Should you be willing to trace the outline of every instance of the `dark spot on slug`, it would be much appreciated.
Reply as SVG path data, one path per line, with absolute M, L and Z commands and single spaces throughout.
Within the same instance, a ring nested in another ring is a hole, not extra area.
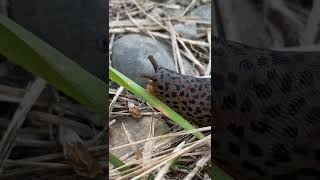
M 208 96 L 207 97 L 207 101 L 211 102 L 211 95 L 210 95 Z
M 266 84 L 258 83 L 259 84 L 255 84 L 253 87 L 253 89 L 259 99 L 264 99 L 268 98 L 272 95 L 272 91 L 271 87 L 267 86 Z
M 198 88 L 199 91 L 202 91 L 203 85 L 201 83 Z
M 172 92 L 171 95 L 172 97 L 176 97 L 177 96 L 176 92 Z
M 238 81 L 238 75 L 236 73 L 232 72 L 231 72 L 229 73 L 228 74 L 228 81 L 233 84 L 236 84 Z
M 275 162 L 271 161 L 266 161 L 264 164 L 268 167 L 276 167 L 277 165 Z
M 232 142 L 230 142 L 228 143 L 229 151 L 234 155 L 240 156 L 240 147 L 236 144 Z
M 190 102 L 188 103 L 195 104 L 195 100 L 193 99 L 192 99 L 188 101 Z
M 311 124 L 313 124 L 319 120 L 320 118 L 320 107 L 316 106 L 317 107 L 312 107 L 308 110 L 307 111 L 305 117 L 307 122 Z
M 284 163 L 292 161 L 291 160 L 290 152 L 285 148 L 286 147 L 282 144 L 278 143 L 274 145 L 273 144 L 271 151 L 272 149 L 272 156 L 275 161 Z
M 262 155 L 262 151 L 260 147 L 256 144 L 252 143 L 249 142 L 248 145 L 249 153 L 254 157 L 261 157 Z
M 238 126 L 234 123 L 230 123 L 227 127 L 227 128 L 230 132 L 232 134 L 237 137 L 241 139 L 244 137 L 244 127 L 240 126 Z
M 272 129 L 272 128 L 269 124 L 269 122 L 268 122 L 264 119 L 260 120 L 256 121 L 258 122 L 251 122 L 250 125 L 251 130 L 260 134 L 263 134 L 271 131 Z
M 193 114 L 192 114 L 188 112 L 186 114 L 189 116 L 193 117 Z
M 282 130 L 284 135 L 290 137 L 290 138 L 294 138 L 298 136 L 298 128 L 290 126 L 289 124 L 288 126 L 283 128 Z
M 280 90 L 284 93 L 286 94 L 291 92 L 292 86 L 292 80 L 288 74 L 285 74 L 282 79 L 281 82 Z
M 220 74 L 213 74 L 213 80 L 212 78 L 213 82 L 213 89 L 216 91 L 220 91 L 224 90 L 225 86 L 224 83 L 225 79 L 224 81 L 224 76 Z M 208 88 L 208 84 L 207 87 L 204 88 Z
M 314 82 L 313 74 L 311 72 L 305 71 L 303 72 L 301 72 L 300 75 L 300 83 L 307 86 L 313 86 Z
M 159 85 L 158 84 L 158 89 L 163 90 L 163 86 Z
M 245 98 L 241 105 L 240 106 L 240 111 L 243 112 L 250 112 L 253 104 L 252 103 L 250 99 L 249 98 Z
M 258 166 L 250 162 L 245 160 L 245 161 L 242 162 L 242 166 L 246 169 L 250 171 L 256 172 L 257 174 L 263 176 L 264 174 L 261 168 Z

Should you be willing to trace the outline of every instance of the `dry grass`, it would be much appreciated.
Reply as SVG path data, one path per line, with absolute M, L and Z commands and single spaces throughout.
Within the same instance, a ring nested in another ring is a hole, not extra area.
M 110 0 L 109 5 L 109 57 L 112 56 L 112 48 L 114 41 L 126 34 L 137 33 L 145 35 L 155 39 L 163 39 L 172 50 L 175 63 L 175 69 L 177 72 L 184 73 L 186 67 L 183 66 L 183 60 L 190 61 L 193 65 L 193 75 L 198 76 L 203 75 L 210 76 L 211 72 L 210 63 L 211 47 L 211 22 L 198 20 L 192 17 L 186 15 L 201 2 L 194 0 L 186 7 L 164 3 L 157 3 L 147 0 Z M 148 138 L 140 141 L 134 141 L 128 130 L 131 127 L 122 126 L 127 137 L 129 143 L 108 149 L 112 152 L 129 146 L 133 152 L 119 158 L 125 162 L 129 170 L 122 172 L 110 165 L 109 172 L 109 179 L 136 179 L 140 178 L 145 179 L 151 174 L 157 179 L 209 179 L 207 172 L 205 170 L 211 157 L 210 147 L 206 146 L 211 143 L 211 134 L 200 140 L 196 139 L 191 133 L 195 131 L 199 131 L 210 134 L 211 127 L 200 128 L 193 131 L 184 131 L 170 121 L 167 121 L 171 127 L 166 133 L 160 136 L 155 136 L 155 128 L 154 121 L 151 121 L 149 129 Z M 159 117 L 159 112 L 156 112 L 151 106 L 137 98 L 120 87 L 117 89 L 109 89 L 110 102 L 109 109 L 109 119 L 113 119 L 109 124 L 110 129 L 120 118 L 135 116 L 135 112 L 142 116 L 152 116 L 152 119 Z M 178 32 L 173 28 L 174 25 L 183 22 L 197 22 L 197 30 L 201 37 L 197 40 L 182 38 Z M 164 12 L 164 17 L 158 18 L 153 17 L 150 12 L 155 8 L 165 8 L 173 9 L 184 8 L 181 16 L 170 16 Z M 130 103 L 136 104 L 130 111 Z

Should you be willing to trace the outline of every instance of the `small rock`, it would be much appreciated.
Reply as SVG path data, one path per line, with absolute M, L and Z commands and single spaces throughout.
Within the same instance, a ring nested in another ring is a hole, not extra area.
M 155 18 L 160 18 L 164 16 L 165 12 L 160 8 L 155 8 L 151 11 L 150 15 Z
M 115 124 L 112 125 L 112 128 L 109 129 L 109 143 L 111 148 L 114 147 L 129 143 L 129 142 L 122 126 L 123 122 L 125 126 L 128 131 L 132 137 L 134 141 L 137 141 L 142 140 L 147 138 L 149 133 L 150 129 L 149 129 L 152 118 L 151 116 L 143 116 L 142 118 L 138 119 L 130 118 L 122 119 L 118 119 Z M 160 135 L 164 132 L 169 129 L 168 125 L 162 120 L 157 118 L 154 118 L 155 122 L 155 136 L 159 136 Z M 133 152 L 132 151 L 131 147 L 126 147 L 111 152 L 118 157 L 120 157 L 131 152 Z
M 202 5 L 191 11 L 190 15 L 196 17 L 197 17 L 201 20 L 207 21 L 211 21 L 211 4 L 204 4 L 206 5 Z
M 151 63 L 147 58 L 150 54 L 155 58 L 158 64 L 168 69 L 174 70 L 174 63 L 172 54 L 166 46 L 158 41 L 148 37 L 136 34 L 130 34 L 122 37 L 115 42 L 112 49 L 112 66 L 116 69 L 141 86 L 145 87 L 147 82 L 146 79 L 142 78 L 142 74 L 154 74 L 155 71 Z
M 175 25 L 174 27 L 177 32 L 183 37 L 189 39 L 195 39 L 199 38 L 199 34 L 197 32 L 197 28 L 196 23 L 192 22 L 189 22 L 185 23 L 180 23 Z
M 191 3 L 192 0 L 173 0 L 175 3 L 180 5 L 187 6 Z
M 171 0 L 165 4 L 167 5 L 163 7 L 163 10 L 168 14 L 166 15 L 173 16 L 180 16 L 184 11 L 185 7 L 183 7 L 176 2 L 175 1 L 177 0 Z
M 151 1 L 159 3 L 163 3 L 169 1 L 167 0 L 149 0 Z

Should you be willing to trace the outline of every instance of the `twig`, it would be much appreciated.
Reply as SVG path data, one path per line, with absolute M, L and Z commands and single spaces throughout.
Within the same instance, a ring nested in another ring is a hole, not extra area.
M 46 85 L 46 83 L 43 79 L 37 78 L 32 84 L 30 88 L 27 91 L 15 113 L 6 131 L 2 137 L 0 144 L 0 170 L 1 172 L 5 161 L 9 156 L 14 145 L 16 136 L 18 130 L 21 126 L 26 118 L 28 113 L 35 102 L 42 92 Z

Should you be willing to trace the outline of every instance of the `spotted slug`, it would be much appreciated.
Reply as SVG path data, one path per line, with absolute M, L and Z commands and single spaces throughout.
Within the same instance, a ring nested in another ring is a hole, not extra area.
M 250 179 L 269 180 L 302 179 L 300 180 L 320 179 L 320 52 L 287 52 L 256 48 L 240 43 L 214 38 L 212 42 L 213 60 L 214 60 L 212 77 L 213 83 L 213 117 L 214 121 L 213 148 L 213 163 L 238 180 L 246 180 Z
M 176 112 L 189 121 L 199 126 L 210 126 L 212 121 L 211 108 L 211 78 L 198 78 L 180 74 L 162 67 L 160 67 L 152 56 L 148 56 L 148 58 L 152 64 L 155 70 L 155 74 L 151 75 L 143 74 L 144 78 L 151 80 L 148 84 L 147 88 L 150 92 L 161 100 L 165 103 Z

